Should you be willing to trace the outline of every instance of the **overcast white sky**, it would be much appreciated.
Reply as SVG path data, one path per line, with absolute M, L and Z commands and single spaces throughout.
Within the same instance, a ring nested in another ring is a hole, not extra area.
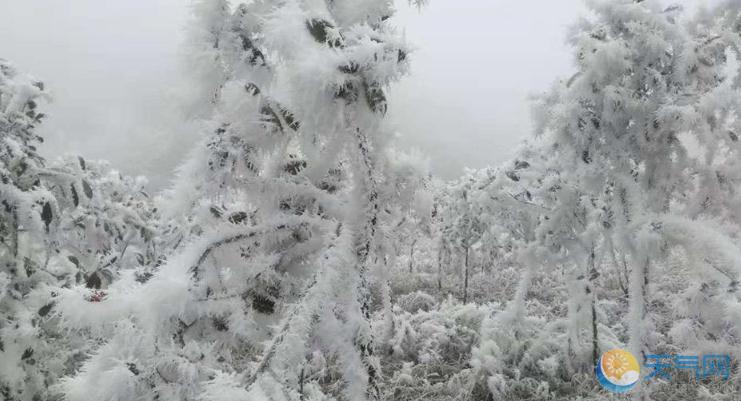
M 188 15 L 188 0 L 2 0 L 0 7 L 0 57 L 14 61 L 21 68 L 44 80 L 55 96 L 53 104 L 46 107 L 50 115 L 42 131 L 47 140 L 43 150 L 48 156 L 66 153 L 82 154 L 90 158 L 106 158 L 124 172 L 149 175 L 157 185 L 163 183 L 193 142 L 194 134 L 185 126 L 179 125 L 172 92 L 178 65 L 178 48 Z M 556 78 L 567 76 L 572 69 L 570 53 L 564 43 L 566 27 L 584 13 L 581 0 L 433 0 L 420 12 L 405 5 L 399 6 L 398 22 L 418 49 L 413 56 L 413 74 L 392 90 L 389 118 L 396 123 L 405 146 L 416 147 L 429 155 L 434 172 L 447 179 L 459 175 L 463 167 L 479 167 L 504 161 L 518 142 L 530 134 L 528 94 L 544 91 Z M 684 0 L 695 5 L 702 0 Z
M 419 148 L 429 155 L 434 172 L 446 178 L 459 176 L 463 167 L 480 167 L 497 164 L 507 158 L 521 140 L 530 134 L 530 110 L 529 95 L 546 90 L 558 77 L 568 75 L 572 69 L 571 56 L 565 42 L 566 28 L 585 12 L 581 0 L 533 1 L 473 0 L 434 0 L 420 12 L 409 7 L 400 7 L 399 20 L 406 28 L 408 39 L 418 47 L 412 62 L 413 74 L 391 92 L 390 117 L 396 121 L 406 144 Z

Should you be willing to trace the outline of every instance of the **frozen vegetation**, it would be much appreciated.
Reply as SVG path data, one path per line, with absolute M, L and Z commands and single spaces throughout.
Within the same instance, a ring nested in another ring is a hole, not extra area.
M 36 152 L 43 139 L 35 133 L 49 97 L 42 83 L 0 60 L 0 401 L 143 401 L 614 400 L 741 400 L 741 191 L 741 74 L 741 2 L 734 0 L 693 15 L 653 0 L 591 0 L 591 15 L 575 24 L 569 33 L 576 73 L 557 82 L 533 103 L 535 132 L 511 161 L 445 182 L 430 176 L 424 156 L 398 148 L 385 120 L 387 88 L 406 74 L 414 55 L 394 17 L 390 0 L 256 0 L 234 5 L 224 0 L 198 0 L 188 27 L 189 105 L 203 135 L 164 190 L 150 195 L 144 178 L 124 177 L 107 163 L 76 156 L 47 161 Z M 625 397 L 606 393 L 595 380 L 594 367 L 602 351 L 625 347 L 640 359 L 649 354 L 729 354 L 735 361 L 728 380 L 685 378 L 646 381 Z

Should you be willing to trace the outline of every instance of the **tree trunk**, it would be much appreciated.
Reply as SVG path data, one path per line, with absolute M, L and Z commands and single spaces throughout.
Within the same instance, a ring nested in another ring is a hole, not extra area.
M 14 206 L 12 216 L 13 214 L 13 234 L 12 232 L 13 238 L 13 256 L 17 261 L 19 249 L 19 232 L 18 215 L 16 210 Z
M 599 348 L 598 335 L 596 311 L 596 306 L 597 296 L 595 290 L 595 282 L 599 275 L 596 268 L 594 244 L 592 244 L 589 259 L 589 263 L 590 269 L 588 275 L 588 284 L 586 288 L 587 295 L 590 297 L 591 309 L 591 319 L 592 341 L 592 367 L 596 366 L 599 356 Z
M 646 303 L 647 287 L 649 283 L 649 277 L 648 273 L 650 265 L 650 259 L 647 258 L 642 261 L 636 261 L 630 275 L 629 290 L 629 349 L 639 359 L 639 363 L 645 361 L 646 350 L 644 342 L 645 330 L 644 326 L 647 313 Z
M 628 298 L 629 296 L 628 285 L 626 284 L 629 280 L 629 275 L 627 267 L 627 263 L 624 252 L 621 256 L 621 263 L 618 259 L 616 253 L 618 252 L 611 246 L 611 254 L 616 271 L 617 276 L 618 280 L 618 284 L 625 297 Z
M 468 293 L 469 271 L 469 247 L 465 247 L 465 273 L 464 278 L 463 299 L 463 303 L 466 304 L 468 299 Z
M 304 369 L 302 366 L 299 377 L 299 399 L 300 401 L 304 401 L 305 399 L 304 388 L 304 384 L 305 376 Z
M 362 221 L 360 229 L 357 233 L 356 245 L 357 269 L 359 277 L 358 300 L 365 321 L 365 325 L 358 334 L 357 344 L 361 359 L 366 367 L 368 378 L 367 396 L 370 401 L 381 400 L 381 393 L 379 383 L 380 375 L 376 367 L 376 359 L 374 355 L 374 348 L 371 323 L 371 305 L 369 275 L 369 258 L 371 253 L 376 251 L 374 244 L 375 242 L 380 208 L 377 183 L 375 175 L 376 169 L 371 156 L 371 148 L 368 138 L 356 127 L 356 136 L 359 152 L 359 162 L 358 169 L 360 174 L 357 191 L 359 191 L 360 198 L 365 197 L 363 206 L 367 218 Z
M 442 292 L 442 271 L 443 257 L 444 247 L 442 244 L 441 246 L 438 253 L 438 269 L 437 280 L 438 290 L 441 294 Z
M 416 239 L 411 243 L 410 250 L 409 269 L 409 274 L 413 273 L 414 259 L 414 248 L 417 241 Z

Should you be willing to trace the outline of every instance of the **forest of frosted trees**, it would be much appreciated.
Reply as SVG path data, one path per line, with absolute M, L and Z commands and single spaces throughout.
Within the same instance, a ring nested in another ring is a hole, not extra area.
M 575 74 L 555 79 L 550 89 L 533 99 L 533 133 L 507 162 L 444 182 L 430 174 L 423 156 L 400 147 L 386 120 L 388 88 L 407 74 L 415 55 L 396 20 L 391 0 L 253 0 L 238 4 L 222 0 L 197 0 L 187 30 L 190 118 L 201 126 L 200 138 L 164 189 L 151 194 L 146 179 L 124 176 L 111 164 L 76 155 L 48 161 L 40 153 L 43 141 L 37 132 L 50 96 L 43 83 L 0 59 L 0 401 L 380 401 L 617 400 L 741 400 L 741 20 L 741 1 L 731 0 L 692 14 L 657 0 L 589 0 L 590 14 L 576 22 L 568 32 Z M 650 354 L 728 354 L 734 361 L 727 380 L 678 374 L 676 380 L 646 380 L 626 396 L 602 390 L 593 370 L 602 352 L 621 347 L 641 359 Z

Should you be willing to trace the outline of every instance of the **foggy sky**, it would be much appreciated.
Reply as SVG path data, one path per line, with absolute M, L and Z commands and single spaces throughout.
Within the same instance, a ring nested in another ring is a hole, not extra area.
M 0 7 L 0 57 L 14 61 L 18 67 L 45 81 L 55 100 L 44 108 L 50 116 L 41 131 L 47 140 L 41 151 L 51 157 L 67 153 L 107 159 L 124 172 L 149 176 L 157 187 L 165 183 L 197 137 L 175 108 L 179 47 L 188 18 L 188 0 L 2 0 Z M 564 43 L 566 28 L 584 13 L 580 0 L 430 0 L 430 5 L 421 11 L 400 4 L 397 22 L 417 49 L 412 56 L 413 74 L 391 90 L 389 116 L 406 146 L 418 148 L 430 157 L 433 172 L 444 178 L 455 178 L 464 168 L 495 165 L 507 159 L 514 147 L 530 133 L 528 95 L 544 91 L 556 78 L 568 76 L 572 69 L 571 55 Z
M 390 117 L 396 121 L 404 143 L 420 149 L 430 157 L 433 171 L 444 178 L 455 178 L 461 174 L 463 167 L 479 168 L 500 163 L 508 158 L 518 143 L 531 134 L 529 96 L 544 91 L 559 77 L 568 75 L 572 69 L 571 56 L 565 41 L 567 27 L 585 13 L 581 0 L 535 1 L 433 0 L 420 13 L 409 7 L 400 7 L 399 21 L 406 27 L 407 38 L 418 47 L 412 58 L 412 75 L 394 88 L 391 94 Z

